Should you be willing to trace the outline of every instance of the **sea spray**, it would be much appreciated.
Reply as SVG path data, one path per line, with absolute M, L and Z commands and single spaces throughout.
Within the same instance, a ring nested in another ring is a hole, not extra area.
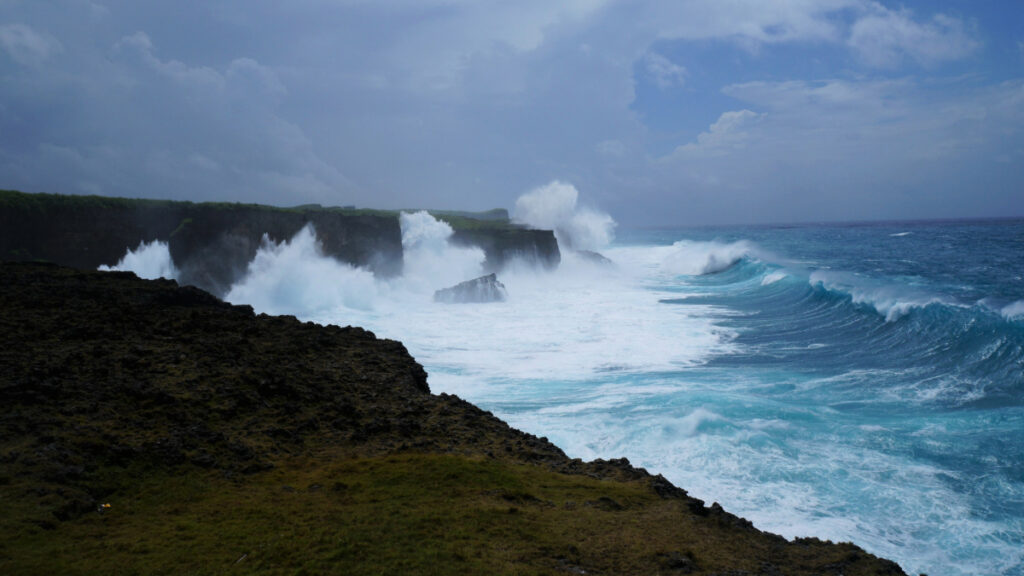
M 277 244 L 264 236 L 263 244 L 250 264 L 244 278 L 230 289 L 225 298 L 228 302 L 249 304 L 261 312 L 307 316 L 342 308 L 371 309 L 375 304 L 378 290 L 372 272 L 351 266 L 324 255 L 312 225 L 307 225 L 291 239 Z
M 400 213 L 400 222 L 405 265 L 403 277 L 399 282 L 404 289 L 427 293 L 446 288 L 464 281 L 476 278 L 483 274 L 483 264 L 485 257 L 483 250 L 477 247 L 452 246 L 450 239 L 454 232 L 450 225 L 435 218 L 426 211 L 411 213 Z
M 101 265 L 98 269 L 102 271 L 131 271 L 141 278 L 147 279 L 166 278 L 175 280 L 178 276 L 178 271 L 173 262 L 166 242 L 154 240 L 150 242 L 141 242 L 137 248 L 133 250 L 129 248 L 124 256 L 114 266 Z
M 556 180 L 524 194 L 517 199 L 513 215 L 516 221 L 538 229 L 553 230 L 562 249 L 579 250 L 598 250 L 610 244 L 614 237 L 615 221 L 607 214 L 577 205 L 579 193 L 573 185 Z
M 679 241 L 673 244 L 673 250 L 665 256 L 662 265 L 666 270 L 679 275 L 699 275 L 716 273 L 726 270 L 743 258 L 754 255 L 754 248 L 749 242 L 741 241 L 731 243 Z
M 485 255 L 480 248 L 453 246 L 449 241 L 453 232 L 450 226 L 425 212 L 400 214 L 405 265 L 402 277 L 378 281 L 369 270 L 352 266 L 325 255 L 312 225 L 307 225 L 292 238 L 280 243 L 265 238 L 242 280 L 233 285 L 225 297 L 229 302 L 250 304 L 259 311 L 275 314 L 293 314 L 307 319 L 333 323 L 347 322 L 341 318 L 359 318 L 369 326 L 377 313 L 386 315 L 399 308 L 412 308 L 429 302 L 435 291 L 481 275 Z

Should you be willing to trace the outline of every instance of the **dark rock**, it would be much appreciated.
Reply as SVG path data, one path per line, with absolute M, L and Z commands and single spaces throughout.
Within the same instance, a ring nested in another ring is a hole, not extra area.
M 439 290 L 434 293 L 434 301 L 448 303 L 477 303 L 500 302 L 507 300 L 507 293 L 503 284 L 497 280 L 497 276 L 493 273 L 488 275 L 460 283 L 452 287 Z
M 165 241 L 183 284 L 190 284 L 222 297 L 246 272 L 249 265 L 265 239 L 276 242 L 288 241 L 305 226 L 312 225 L 324 254 L 342 262 L 372 270 L 375 275 L 386 278 L 400 275 L 403 269 L 403 252 L 398 212 L 373 212 L 344 208 L 325 208 L 314 205 L 286 208 L 250 204 L 204 203 L 27 193 L 0 190 L 0 260 L 22 261 L 43 260 L 82 269 L 94 270 L 100 265 L 115 265 L 129 249 L 135 250 L 142 242 Z M 509 224 L 506 211 L 499 210 L 475 215 L 460 213 L 463 225 L 458 224 L 451 242 L 484 250 L 486 271 L 499 271 L 510 261 L 517 258 L 551 269 L 561 261 L 557 243 L 552 231 L 531 230 Z M 179 294 L 171 296 L 189 299 L 188 295 Z
M 249 204 L 201 203 L 45 194 L 30 194 L 0 190 L 0 260 L 45 260 L 72 267 L 93 270 L 102 265 L 115 265 L 129 249 L 135 249 L 143 242 L 161 241 L 166 242 L 183 284 L 192 284 L 221 297 L 244 274 L 266 235 L 271 240 L 279 242 L 290 239 L 306 225 L 313 225 L 325 255 L 355 266 L 365 267 L 383 278 L 399 275 L 403 267 L 401 233 L 397 215 L 364 213 L 358 211 L 312 207 L 287 209 Z
M 604 266 L 613 266 L 615 263 L 603 255 L 595 251 L 585 250 L 576 250 L 574 253 L 584 259 L 592 263 Z
M 555 269 L 562 260 L 557 241 L 552 231 L 527 229 L 510 225 L 502 226 L 455 229 L 450 241 L 455 245 L 480 247 L 485 253 L 485 270 L 489 272 L 500 272 L 508 264 L 516 259 L 547 269 Z

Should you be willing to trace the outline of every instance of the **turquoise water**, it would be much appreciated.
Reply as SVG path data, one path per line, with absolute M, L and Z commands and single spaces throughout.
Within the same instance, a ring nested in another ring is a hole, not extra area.
M 757 527 L 790 537 L 811 536 L 853 543 L 897 562 L 910 574 L 1024 576 L 1024 221 L 940 222 L 619 231 L 616 243 L 600 249 L 614 264 L 608 267 L 565 250 L 558 270 L 544 272 L 523 261 L 500 273 L 509 298 L 503 303 L 451 305 L 432 302 L 433 291 L 482 274 L 483 252 L 448 245 L 451 229 L 425 214 L 402 217 L 405 273 L 387 282 L 323 256 L 309 230 L 288 242 L 263 248 L 227 299 L 252 305 L 260 312 L 294 314 L 307 321 L 369 327 L 379 336 L 401 340 L 428 371 L 431 390 L 458 394 L 522 429 L 551 439 L 571 456 L 587 459 L 621 457 L 666 477 L 695 496 L 752 520 Z M 141 269 L 174 270 L 165 246 L 149 246 L 129 254 Z
M 636 464 L 661 472 L 699 497 L 717 501 L 763 528 L 791 537 L 809 535 L 853 541 L 875 553 L 895 559 L 910 573 L 1024 575 L 1024 221 L 994 221 L 626 231 L 606 253 L 617 261 L 660 248 L 659 266 L 639 279 L 665 310 L 690 310 L 689 315 L 709 319 L 729 346 L 676 369 L 627 369 L 576 379 L 529 380 L 467 395 L 519 426 L 547 435 L 572 454 L 588 457 L 626 455 Z M 686 346 L 690 336 L 681 333 L 678 346 Z

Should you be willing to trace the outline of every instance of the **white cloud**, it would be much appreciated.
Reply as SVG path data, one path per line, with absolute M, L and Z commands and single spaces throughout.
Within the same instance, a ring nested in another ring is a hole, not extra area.
M 710 126 L 708 131 L 698 135 L 696 142 L 692 142 L 677 148 L 675 155 L 722 155 L 745 146 L 750 137 L 748 129 L 754 124 L 765 116 L 745 109 L 743 110 L 725 112 Z
M 1023 174 L 1016 165 L 1006 165 L 1007 149 L 1019 149 L 1024 133 L 1024 82 L 1016 81 L 994 86 L 978 86 L 965 79 L 947 86 L 914 79 L 889 80 L 855 80 L 760 82 L 732 85 L 725 90 L 728 95 L 746 103 L 753 110 L 767 110 L 763 116 L 747 111 L 727 112 L 694 142 L 683 146 L 651 166 L 659 182 L 675 181 L 692 208 L 713 192 L 714 204 L 700 205 L 715 219 L 797 221 L 825 218 L 838 219 L 962 216 L 1000 205 L 1007 213 L 1019 212 L 1019 192 L 1010 173 Z
M 665 38 L 698 39 L 730 39 L 748 45 L 804 41 L 837 41 L 842 35 L 841 20 L 838 15 L 845 10 L 858 9 L 864 5 L 864 0 L 777 0 L 770 2 L 759 0 L 695 0 L 687 2 L 652 3 L 650 7 L 650 22 L 658 31 L 658 35 Z
M 930 21 L 922 22 L 915 21 L 911 10 L 890 10 L 878 4 L 874 4 L 870 12 L 857 20 L 852 27 L 848 43 L 868 65 L 885 68 L 896 68 L 908 58 L 924 66 L 932 66 L 942 62 L 966 58 L 977 50 L 981 44 L 972 37 L 968 26 L 962 21 L 942 14 L 934 15 Z
M 0 26 L 0 47 L 14 60 L 23 66 L 38 66 L 63 50 L 62 44 L 55 38 L 48 34 L 38 32 L 26 25 L 18 23 Z
M 645 70 L 650 78 L 662 89 L 681 86 L 685 83 L 686 72 L 685 68 L 676 64 L 667 58 L 654 52 L 650 52 L 645 55 L 643 60 Z

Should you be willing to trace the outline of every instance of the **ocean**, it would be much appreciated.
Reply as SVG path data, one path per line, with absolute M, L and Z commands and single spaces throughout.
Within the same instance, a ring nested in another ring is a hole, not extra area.
M 788 538 L 807 536 L 854 543 L 875 554 L 895 560 L 907 573 L 1024 575 L 1024 220 L 922 222 L 622 230 L 595 235 L 611 265 L 565 250 L 558 270 L 542 271 L 523 261 L 498 274 L 509 294 L 506 302 L 482 304 L 433 303 L 433 291 L 482 274 L 482 251 L 447 245 L 450 228 L 423 212 L 402 216 L 406 274 L 389 282 L 322 256 L 309 229 L 282 245 L 267 243 L 226 299 L 270 313 L 287 314 L 322 323 L 363 326 L 380 336 L 400 340 L 427 370 L 432 391 L 458 394 L 523 430 L 549 438 L 570 456 L 586 459 L 624 457 L 701 498 Z M 150 244 L 130 253 L 122 267 L 166 275 L 171 268 L 165 247 Z

